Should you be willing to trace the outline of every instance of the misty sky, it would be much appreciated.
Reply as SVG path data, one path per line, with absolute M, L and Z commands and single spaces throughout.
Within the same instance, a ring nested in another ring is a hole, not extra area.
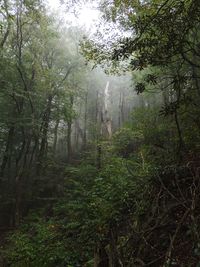
M 99 18 L 99 12 L 96 7 L 95 2 L 92 6 L 88 4 L 83 4 L 78 7 L 76 11 L 77 11 L 77 15 L 76 16 L 72 13 L 68 14 L 70 13 L 65 12 L 64 3 L 62 6 L 59 1 L 60 0 L 48 0 L 49 4 L 50 5 L 52 10 L 57 11 L 59 11 L 59 14 L 64 18 L 66 18 L 72 22 L 72 24 L 86 27 L 86 29 L 90 29 L 93 27 L 94 27 L 95 22 L 97 22 Z

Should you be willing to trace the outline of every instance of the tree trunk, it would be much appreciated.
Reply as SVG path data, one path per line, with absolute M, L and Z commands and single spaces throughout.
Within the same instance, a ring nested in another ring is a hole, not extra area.
M 70 109 L 71 113 L 67 121 L 67 127 L 68 125 L 67 130 L 67 154 L 68 162 L 71 162 L 72 156 L 72 146 L 71 141 L 72 125 L 72 117 L 73 107 L 74 101 L 74 97 L 71 93 L 70 98 Z
M 124 95 L 123 91 L 122 93 L 120 92 L 119 107 L 119 116 L 118 120 L 119 128 L 123 125 L 125 119 L 124 116 Z
M 37 174 L 39 174 L 45 158 L 46 158 L 48 142 L 47 139 L 49 125 L 51 112 L 53 96 L 51 95 L 49 95 L 47 102 L 47 106 L 45 111 L 43 115 L 43 119 L 41 129 L 41 133 L 42 137 L 41 138 L 41 142 L 39 150 L 38 159 Z
M 84 122 L 84 126 L 83 141 L 83 149 L 85 149 L 87 144 L 87 109 L 88 97 L 88 93 L 87 91 L 85 98 L 85 107 Z
M 55 127 L 54 130 L 54 136 L 53 149 L 53 153 L 55 157 L 57 144 L 58 136 L 58 129 L 60 120 L 59 117 L 56 121 Z
M 3 177 L 4 175 L 5 169 L 7 165 L 9 159 L 11 155 L 11 151 L 13 140 L 14 133 L 15 129 L 14 126 L 11 126 L 8 133 L 8 136 L 5 149 L 3 158 L 1 166 L 0 177 Z
M 101 168 L 101 163 L 102 151 L 102 147 L 100 143 L 97 145 L 97 154 L 96 165 L 98 170 L 102 169 Z
M 72 120 L 68 121 L 67 128 L 67 154 L 68 162 L 71 162 L 72 152 L 71 137 L 72 125 L 71 121 Z

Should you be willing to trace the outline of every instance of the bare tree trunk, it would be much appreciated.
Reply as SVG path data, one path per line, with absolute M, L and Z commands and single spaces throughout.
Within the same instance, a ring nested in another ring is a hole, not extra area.
M 72 114 L 71 114 L 70 114 L 69 118 L 67 122 L 67 127 L 68 125 L 67 130 L 67 152 L 68 162 L 71 162 L 72 156 L 72 146 L 71 141 L 72 125 Z M 74 97 L 71 93 L 70 98 L 70 109 L 71 113 L 72 113 L 73 109 L 74 99 Z
M 125 120 L 124 111 L 124 93 L 122 93 L 124 92 L 120 93 L 120 101 L 119 105 L 120 113 L 119 115 L 120 119 L 120 123 L 119 127 L 121 127 L 123 124 Z
M 69 122 L 68 120 L 67 129 L 67 154 L 68 162 L 71 162 L 72 152 L 71 137 L 72 128 L 72 124 L 71 119 Z
M 85 96 L 85 106 L 84 121 L 84 126 L 83 141 L 83 149 L 85 149 L 87 144 L 87 111 L 88 97 L 88 91 Z
M 178 116 L 177 110 L 175 110 L 175 115 L 174 113 L 175 121 L 176 125 L 178 134 L 179 141 L 178 152 L 179 156 L 181 156 L 181 151 L 184 146 L 184 142 L 183 140 L 182 133 L 179 121 Z
M 29 168 L 31 168 L 33 162 L 36 157 L 36 156 L 38 152 L 39 142 L 39 137 L 35 135 L 34 138 L 34 143 L 30 157 L 29 164 Z
M 77 118 L 75 121 L 75 132 L 74 137 L 75 135 L 74 139 L 75 147 L 75 152 L 79 151 L 79 123 Z
M 121 128 L 121 93 L 120 91 L 119 99 L 119 103 L 118 110 L 119 108 L 118 113 L 118 128 Z
M 1 166 L 0 177 L 3 177 L 4 176 L 4 172 L 7 165 L 9 159 L 11 155 L 11 150 L 13 142 L 13 138 L 15 129 L 14 126 L 11 126 L 9 130 L 7 140 L 5 149 L 3 158 Z
M 102 151 L 102 147 L 100 143 L 98 144 L 97 145 L 97 154 L 96 165 L 98 170 L 102 169 L 101 168 L 101 163 Z
M 53 153 L 55 157 L 57 144 L 58 136 L 58 129 L 60 120 L 59 117 L 56 121 L 55 127 L 54 130 L 54 136 L 53 149 Z
M 41 142 L 38 155 L 38 160 L 37 173 L 39 174 L 41 170 L 41 168 L 45 158 L 46 158 L 47 150 L 48 143 L 47 138 L 48 131 L 50 119 L 52 104 L 53 96 L 51 95 L 49 95 L 47 102 L 47 106 L 45 111 L 43 115 L 43 119 L 41 129 L 41 133 L 42 137 L 41 138 Z

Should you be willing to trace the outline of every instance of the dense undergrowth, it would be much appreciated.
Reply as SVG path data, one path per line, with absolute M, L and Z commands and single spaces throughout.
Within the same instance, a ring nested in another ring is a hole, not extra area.
M 183 135 L 185 146 L 183 150 L 177 154 L 178 141 L 175 136 L 176 128 L 172 120 L 158 116 L 154 109 L 145 109 L 136 111 L 130 124 L 116 132 L 111 142 L 101 140 L 101 169 L 97 168 L 92 160 L 92 154 L 75 165 L 62 167 L 64 189 L 55 202 L 46 205 L 39 209 L 32 210 L 22 223 L 19 229 L 10 234 L 2 252 L 2 256 L 8 266 L 17 267 L 36 267 L 96 266 L 101 267 L 111 266 L 115 267 L 120 266 L 170 266 L 185 267 L 200 266 L 200 239 L 199 235 L 200 215 L 199 196 L 200 190 L 198 148 L 193 145 L 193 134 L 188 142 L 187 132 Z

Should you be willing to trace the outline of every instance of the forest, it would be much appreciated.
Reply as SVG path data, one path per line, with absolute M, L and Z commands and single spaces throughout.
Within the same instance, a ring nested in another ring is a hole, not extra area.
M 0 0 L 0 267 L 200 267 L 200 0 L 61 0 L 55 8 L 53 0 Z M 92 12 L 96 12 L 88 25 Z

